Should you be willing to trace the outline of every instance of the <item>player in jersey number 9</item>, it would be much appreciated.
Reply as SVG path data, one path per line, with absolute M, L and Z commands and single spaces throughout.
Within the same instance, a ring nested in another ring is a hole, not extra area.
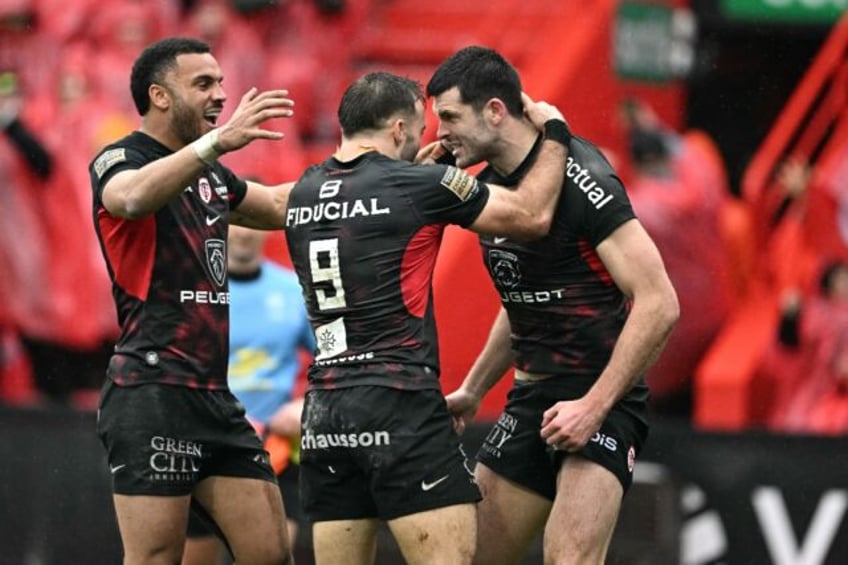
M 568 130 L 557 108 L 526 98 L 526 125 L 536 133 L 545 132 L 538 161 L 516 191 L 482 183 L 457 167 L 439 164 L 423 165 L 409 162 L 417 155 L 426 123 L 422 87 L 410 79 L 380 72 L 366 75 L 348 87 L 338 109 L 343 138 L 336 154 L 307 170 L 290 193 L 286 227 L 288 246 L 303 291 L 317 343 L 302 420 L 301 489 L 303 508 L 313 525 L 314 552 L 319 565 L 364 565 L 373 563 L 378 523 L 386 521 L 408 564 L 461 565 L 470 562 L 476 542 L 475 504 L 480 494 L 468 469 L 439 386 L 438 346 L 433 311 L 431 281 L 442 233 L 449 222 L 479 232 L 525 239 L 541 238 L 548 230 L 563 178 Z

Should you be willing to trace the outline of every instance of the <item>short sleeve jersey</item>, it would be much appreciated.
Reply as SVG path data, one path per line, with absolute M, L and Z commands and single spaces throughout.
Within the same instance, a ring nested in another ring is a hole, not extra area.
M 121 332 L 107 374 L 116 384 L 127 385 L 153 382 L 216 390 L 227 389 L 229 310 L 226 245 L 229 211 L 240 203 L 246 194 L 247 184 L 217 162 L 207 167 L 179 195 L 153 214 L 139 219 L 127 219 L 111 215 L 102 204 L 102 192 L 108 181 L 120 171 L 138 169 L 173 152 L 144 133 L 135 132 L 102 150 L 91 163 L 89 169 L 93 193 L 93 220 L 111 279 Z
M 303 288 L 304 296 L 317 344 L 316 355 L 309 373 L 310 388 L 330 388 L 369 385 L 415 390 L 438 388 L 438 354 L 431 285 L 436 258 L 444 229 L 449 222 L 467 227 L 477 218 L 488 200 L 488 187 L 458 168 L 441 165 L 422 166 L 396 160 L 371 151 L 345 163 L 332 158 L 307 170 L 290 193 L 286 223 L 286 234 L 290 255 Z
M 501 237 L 480 237 L 484 261 L 509 317 L 516 367 L 527 372 L 554 375 L 560 378 L 578 377 L 582 382 L 593 382 L 605 367 L 628 315 L 630 303 L 617 287 L 598 256 L 596 247 L 618 227 L 635 217 L 623 185 L 611 167 L 595 146 L 582 138 L 574 137 L 569 145 L 564 184 L 549 234 L 538 241 L 520 243 Z M 478 177 L 490 183 L 510 187 L 516 186 L 533 164 L 542 145 L 539 141 L 522 164 L 509 176 L 500 176 L 489 166 Z M 631 394 L 645 392 L 643 381 Z

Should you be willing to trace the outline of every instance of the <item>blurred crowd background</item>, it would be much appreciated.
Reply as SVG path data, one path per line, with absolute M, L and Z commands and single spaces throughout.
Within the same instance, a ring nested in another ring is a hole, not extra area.
M 191 35 L 209 42 L 224 71 L 228 97 L 223 121 L 249 87 L 289 89 L 296 102 L 296 118 L 275 124 L 287 134 L 283 143 L 260 142 L 222 160 L 240 175 L 272 182 L 296 179 L 307 165 L 325 158 L 338 140 L 335 111 L 342 91 L 353 77 L 379 66 L 424 81 L 440 60 L 462 45 L 482 42 L 502 51 L 519 67 L 529 93 L 560 105 L 575 131 L 601 144 L 624 180 L 638 216 L 659 245 L 680 297 L 683 316 L 665 352 L 649 376 L 655 412 L 686 419 L 706 428 L 765 428 L 773 431 L 841 434 L 848 430 L 848 131 L 846 17 L 838 27 L 839 8 L 819 18 L 753 19 L 733 15 L 733 8 L 757 3 L 730 0 L 650 2 L 515 0 L 422 3 L 397 0 L 0 0 L 0 210 L 0 402 L 17 406 L 67 405 L 82 410 L 93 410 L 117 329 L 108 280 L 93 230 L 87 163 L 100 147 L 139 126 L 127 85 L 132 62 L 147 44 L 166 35 Z M 476 245 L 458 236 L 446 239 L 445 265 L 437 274 L 437 308 L 444 344 L 445 388 L 460 380 L 482 342 L 496 303 L 485 280 L 467 267 Z M 267 241 L 268 257 L 288 263 L 281 236 Z

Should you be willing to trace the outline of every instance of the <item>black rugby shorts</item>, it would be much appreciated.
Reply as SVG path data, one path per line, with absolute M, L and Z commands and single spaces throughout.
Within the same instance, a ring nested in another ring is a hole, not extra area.
M 555 450 L 546 444 L 540 435 L 543 413 L 558 401 L 580 398 L 586 391 L 585 387 L 547 380 L 532 382 L 516 382 L 509 394 L 505 409 L 488 433 L 477 455 L 477 459 L 498 474 L 551 500 L 555 499 L 557 474 L 568 452 Z M 617 403 L 609 413 L 599 431 L 578 454 L 609 470 L 616 476 L 626 492 L 632 483 L 633 466 L 648 434 L 648 427 L 644 418 L 646 407 L 644 402 L 629 401 Z
M 192 389 L 180 386 L 151 383 L 132 386 L 118 386 L 108 379 L 102 389 L 96 430 L 107 452 L 114 493 L 174 496 L 189 494 L 198 482 L 210 476 L 243 477 L 276 481 L 268 456 L 254 430 L 246 419 L 243 407 L 229 391 L 215 391 Z
M 468 460 L 463 452 L 449 416 L 444 398 L 439 390 L 408 391 L 376 386 L 359 386 L 332 390 L 312 390 L 307 395 L 302 419 L 301 458 L 301 500 L 307 519 L 313 521 L 377 518 L 388 520 L 424 511 L 460 504 L 477 502 L 481 498 Z

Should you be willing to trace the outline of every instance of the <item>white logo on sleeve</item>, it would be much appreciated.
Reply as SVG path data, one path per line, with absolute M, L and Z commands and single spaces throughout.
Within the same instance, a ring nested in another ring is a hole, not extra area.
M 428 491 L 432 489 L 441 483 L 448 479 L 449 475 L 445 475 L 432 482 L 427 482 L 423 480 L 421 482 L 421 487 L 422 491 Z
M 125 467 L 126 467 L 126 464 L 122 464 L 114 466 L 110 466 L 110 470 L 111 474 L 115 474 Z

